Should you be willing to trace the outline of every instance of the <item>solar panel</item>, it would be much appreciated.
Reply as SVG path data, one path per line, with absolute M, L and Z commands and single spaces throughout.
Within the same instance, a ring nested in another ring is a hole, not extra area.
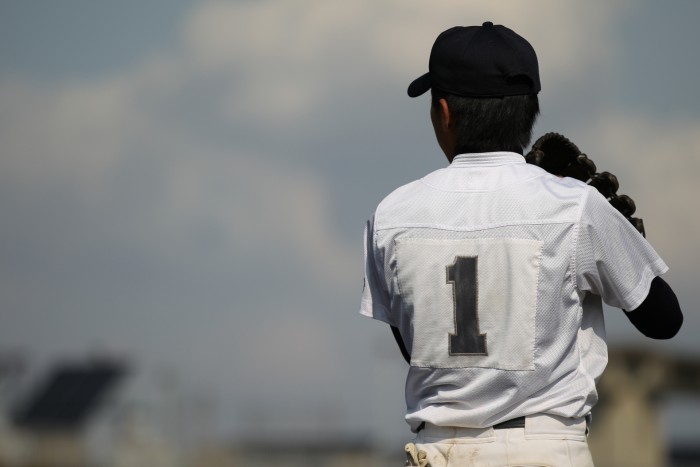
M 126 369 L 123 364 L 112 362 L 93 362 L 83 365 L 64 365 L 54 368 L 48 377 L 14 414 L 14 422 L 21 427 L 35 429 L 79 429 L 89 418 L 99 406 L 106 394 L 124 374 Z

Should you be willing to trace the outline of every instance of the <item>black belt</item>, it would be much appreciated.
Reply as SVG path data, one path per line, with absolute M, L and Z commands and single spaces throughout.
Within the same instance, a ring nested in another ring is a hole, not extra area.
M 521 428 L 525 428 L 525 417 L 523 416 L 517 418 L 511 419 L 497 424 L 492 427 L 494 429 L 502 429 Z M 425 422 L 422 422 L 418 427 L 416 432 L 420 432 L 425 426 Z
M 493 429 L 500 429 L 521 428 L 525 428 L 525 418 L 524 416 L 502 422 L 497 424 L 493 426 Z

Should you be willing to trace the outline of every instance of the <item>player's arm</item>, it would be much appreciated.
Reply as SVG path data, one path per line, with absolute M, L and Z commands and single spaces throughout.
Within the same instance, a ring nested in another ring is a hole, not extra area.
M 649 292 L 646 298 L 638 307 L 631 311 L 626 311 L 625 314 L 633 325 L 645 336 L 655 339 L 669 339 L 675 336 L 683 323 L 683 317 L 677 297 L 669 285 L 662 278 L 657 276 L 652 280 Z
M 402 355 L 409 365 L 411 357 L 403 341 L 402 337 L 398 328 L 394 326 L 391 326 L 391 330 L 394 337 L 398 345 Z
M 610 206 L 606 198 L 594 190 L 589 190 L 580 220 L 574 258 L 579 289 L 600 296 L 605 303 L 613 307 L 623 309 L 634 326 L 646 336 L 657 339 L 669 339 L 677 333 L 683 321 L 681 310 L 674 292 L 660 276 L 668 271 L 668 267 L 651 246 L 622 214 Z
M 374 241 L 373 226 L 373 218 L 367 222 L 365 229 L 365 245 L 364 249 L 365 265 L 365 274 L 360 314 L 388 323 L 391 328 L 394 337 L 405 360 L 410 364 L 410 355 L 402 338 L 399 329 L 394 325 L 398 322 L 391 312 L 391 305 L 387 286 L 384 280 L 384 273 L 380 270 L 382 261 L 377 261 Z

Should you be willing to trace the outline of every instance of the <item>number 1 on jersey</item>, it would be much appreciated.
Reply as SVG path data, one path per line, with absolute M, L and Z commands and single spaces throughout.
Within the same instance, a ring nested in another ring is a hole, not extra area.
M 451 283 L 453 287 L 453 295 L 455 334 L 449 334 L 449 355 L 487 355 L 486 334 L 480 334 L 477 309 L 478 301 L 477 257 L 469 257 L 457 256 L 453 264 L 447 267 L 447 283 Z

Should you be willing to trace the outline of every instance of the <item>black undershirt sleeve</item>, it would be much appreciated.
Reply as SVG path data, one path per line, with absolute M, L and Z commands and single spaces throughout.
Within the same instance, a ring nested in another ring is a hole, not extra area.
M 625 312 L 625 314 L 634 326 L 645 336 L 655 339 L 669 339 L 675 336 L 683 323 L 683 317 L 677 297 L 669 285 L 659 277 L 655 277 L 652 282 L 647 297 L 640 306 L 631 311 Z
M 410 364 L 410 360 L 411 356 L 407 350 L 399 331 L 397 327 L 391 326 L 392 333 L 398 345 L 402 355 L 408 364 Z

